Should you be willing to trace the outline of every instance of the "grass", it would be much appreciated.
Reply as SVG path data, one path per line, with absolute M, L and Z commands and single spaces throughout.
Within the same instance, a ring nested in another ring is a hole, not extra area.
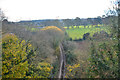
M 98 33 L 103 30 L 109 34 L 110 32 L 108 28 L 108 26 L 104 26 L 99 24 L 97 25 L 92 25 L 82 26 L 84 25 L 78 26 L 74 26 L 64 27 L 70 38 L 71 37 L 73 40 L 78 39 L 82 39 L 84 34 L 86 33 L 90 33 L 91 38 L 95 32 L 99 32 Z M 42 29 L 40 29 L 36 27 L 26 27 L 27 29 L 28 30 L 32 32 L 40 31 Z M 97 26 L 99 27 L 94 27 Z M 68 30 L 68 28 L 69 28 L 69 29 Z
M 95 25 L 93 26 L 89 25 L 89 27 L 87 26 L 86 25 L 84 29 L 84 26 L 80 26 L 76 27 L 76 26 L 71 27 L 71 25 L 69 29 L 68 30 L 66 26 L 65 28 L 67 33 L 68 33 L 69 37 L 70 37 L 74 40 L 75 39 L 80 39 L 81 38 L 82 39 L 84 34 L 86 33 L 90 33 L 91 38 L 95 32 L 99 32 L 98 33 L 103 30 L 109 34 L 110 34 L 110 32 L 107 26 L 95 27 Z M 100 25 L 99 24 L 99 26 L 100 26 Z M 79 27 L 79 28 L 78 29 L 78 27 Z

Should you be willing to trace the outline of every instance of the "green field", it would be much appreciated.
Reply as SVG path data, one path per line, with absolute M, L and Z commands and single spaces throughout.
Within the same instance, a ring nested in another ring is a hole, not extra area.
M 76 26 L 78 27 L 74 26 L 70 26 L 68 30 L 68 27 L 63 27 L 65 28 L 67 33 L 68 33 L 69 37 L 70 37 L 74 40 L 75 39 L 80 39 L 81 38 L 82 39 L 84 34 L 86 33 L 90 33 L 91 38 L 95 32 L 99 32 L 98 33 L 103 30 L 109 34 L 110 32 L 108 27 L 106 26 L 104 26 L 100 25 L 102 26 L 98 25 L 98 27 L 95 27 L 95 25 L 93 26 L 89 25 L 89 27 L 87 26 L 83 27 L 85 26 Z
M 104 31 L 108 33 L 109 35 L 110 33 L 108 26 L 102 25 L 98 25 L 100 24 L 96 25 L 92 25 L 82 26 L 84 25 L 78 26 L 73 26 L 65 27 L 64 26 L 65 30 L 69 36 L 71 39 L 72 37 L 72 40 L 78 39 L 82 39 L 84 34 L 86 33 L 90 33 L 91 38 L 92 37 L 94 33 L 98 32 L 98 33 L 103 30 Z M 26 27 L 26 29 L 32 32 L 35 32 L 41 30 L 39 28 L 35 27 Z M 96 28 L 96 26 L 97 26 L 97 27 Z

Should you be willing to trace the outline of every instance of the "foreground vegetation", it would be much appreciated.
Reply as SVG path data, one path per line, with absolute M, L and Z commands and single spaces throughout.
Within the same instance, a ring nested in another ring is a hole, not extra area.
M 31 60 L 36 57 L 35 51 L 34 50 L 32 46 L 29 42 L 27 42 L 24 40 L 20 41 L 22 40 L 18 39 L 16 35 L 12 34 L 7 34 L 3 37 L 2 42 L 2 47 L 3 45 L 2 50 L 3 51 L 2 54 L 3 52 L 2 58 L 3 62 L 2 60 L 3 63 L 2 68 L 2 77 L 5 78 L 45 78 L 50 76 L 50 72 L 52 67 L 49 63 L 45 62 L 43 62 L 35 64 L 33 62 L 35 61 Z M 33 67 L 37 66 L 36 67 L 36 68 Z M 38 75 L 41 74 L 43 75 Z

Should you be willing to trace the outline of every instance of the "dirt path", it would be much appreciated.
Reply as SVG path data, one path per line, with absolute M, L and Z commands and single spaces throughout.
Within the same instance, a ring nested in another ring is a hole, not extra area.
M 60 65 L 58 78 L 65 78 L 65 67 L 66 63 L 64 50 L 62 45 L 61 42 L 59 46 L 60 50 Z

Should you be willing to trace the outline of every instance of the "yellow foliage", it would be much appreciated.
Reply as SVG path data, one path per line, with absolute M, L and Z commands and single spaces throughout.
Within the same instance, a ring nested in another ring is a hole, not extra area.
M 61 29 L 55 26 L 48 26 L 40 30 L 51 30 L 49 29 L 53 30 L 57 30 L 63 32 Z
M 3 53 L 2 58 L 2 63 L 3 61 L 2 67 L 3 65 L 2 70 L 2 77 L 5 78 L 22 78 L 26 76 L 26 71 L 28 71 L 28 62 L 26 61 L 27 57 L 25 56 L 29 55 L 26 53 L 29 53 L 31 47 L 27 46 L 29 47 L 27 48 L 26 49 L 27 45 L 25 41 L 25 40 L 20 41 L 17 37 L 16 35 L 12 34 L 6 34 L 2 39 L 2 55 Z
M 72 66 L 70 64 L 67 68 L 67 74 L 66 72 L 65 78 L 74 78 L 75 74 L 78 70 L 80 66 L 80 64 L 76 64 Z
M 31 67 L 34 72 L 30 75 L 32 79 L 33 78 L 46 78 L 50 77 L 50 73 L 52 69 L 51 65 L 49 63 L 45 62 L 42 62 L 38 63 L 39 64 L 35 67 L 34 65 L 31 65 Z M 32 72 L 32 71 L 31 70 L 31 72 Z

